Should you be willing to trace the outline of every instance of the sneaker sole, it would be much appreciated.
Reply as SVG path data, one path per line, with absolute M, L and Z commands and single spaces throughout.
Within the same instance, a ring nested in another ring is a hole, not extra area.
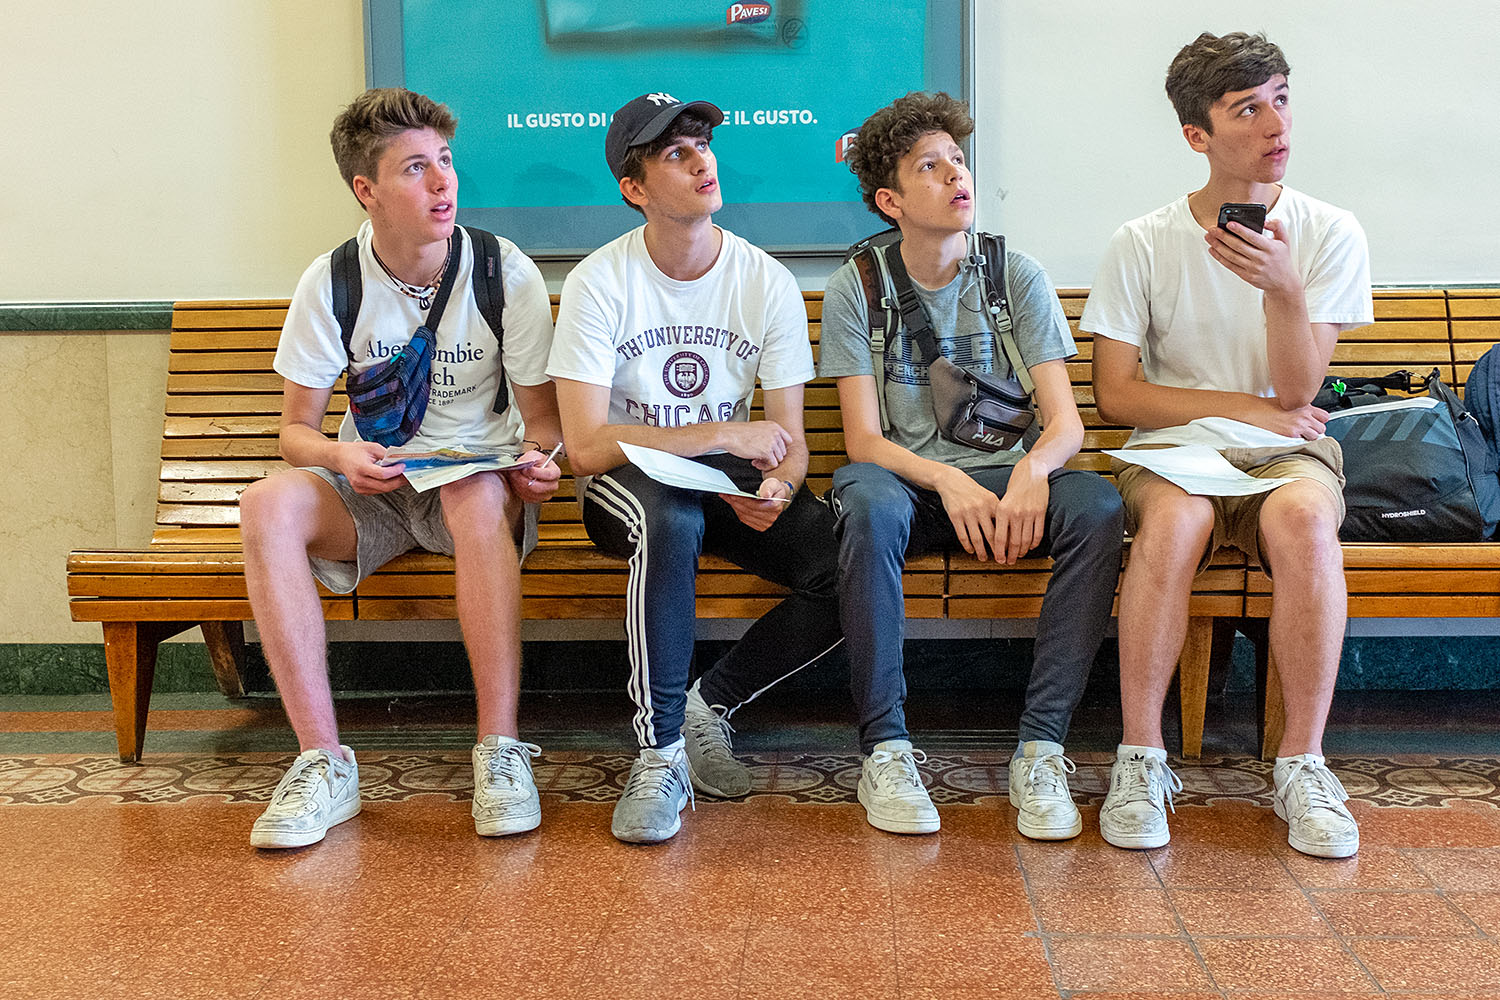
M 1288 844 L 1300 853 L 1310 856 L 1332 859 L 1340 859 L 1354 856 L 1358 852 L 1359 846 L 1357 834 L 1352 844 L 1317 844 L 1304 841 L 1294 835 L 1288 823 Z M 1273 800 L 1273 812 L 1283 823 L 1287 821 L 1279 802 Z
M 527 832 L 535 829 L 540 825 L 541 813 L 539 808 L 533 812 L 517 816 L 485 820 L 475 819 L 475 827 L 477 835 L 486 837 L 503 836 Z
M 1170 842 L 1170 831 L 1165 831 L 1160 834 L 1127 834 L 1111 833 L 1101 824 L 1100 832 L 1103 839 L 1108 843 L 1119 848 L 1135 850 L 1160 848 Z
M 917 835 L 934 833 L 940 829 L 940 818 L 936 817 L 931 820 L 898 820 L 881 816 L 871 809 L 867 801 L 862 783 L 857 791 L 858 800 L 865 809 L 867 821 L 871 826 L 886 832 L 910 835 Z
M 1020 811 L 1019 797 L 1012 789 L 1009 793 L 1009 804 L 1017 810 L 1017 829 L 1022 835 L 1034 840 L 1065 840 L 1080 836 L 1082 829 L 1082 819 L 1075 806 L 1072 823 L 1067 826 L 1049 826 L 1031 823 L 1026 818 L 1024 813 Z
M 665 830 L 644 828 L 622 830 L 612 826 L 611 830 L 612 834 L 616 839 L 626 843 L 649 844 L 663 842 L 670 839 L 681 830 L 681 819 L 679 814 L 671 827 Z
M 328 824 L 321 829 L 298 833 L 292 833 L 276 831 L 259 831 L 253 828 L 250 837 L 251 847 L 270 849 L 282 849 L 302 847 L 321 842 L 329 829 L 358 815 L 361 810 L 361 801 L 355 798 L 350 805 L 346 805 L 335 811 Z

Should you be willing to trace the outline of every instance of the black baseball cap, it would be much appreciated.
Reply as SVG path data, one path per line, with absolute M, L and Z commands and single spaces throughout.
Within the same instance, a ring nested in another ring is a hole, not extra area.
M 607 131 L 605 156 L 612 174 L 619 180 L 624 176 L 624 162 L 630 148 L 651 142 L 663 134 L 674 120 L 685 112 L 692 110 L 701 111 L 712 127 L 723 123 L 724 114 L 716 105 L 705 101 L 683 102 L 663 91 L 639 96 L 616 111 Z

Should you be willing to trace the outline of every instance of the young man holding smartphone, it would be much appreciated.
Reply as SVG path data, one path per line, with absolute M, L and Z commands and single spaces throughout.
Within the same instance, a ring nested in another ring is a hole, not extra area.
M 836 379 L 850 464 L 835 471 L 832 499 L 838 517 L 840 600 L 864 760 L 858 795 L 872 826 L 895 833 L 934 833 L 941 823 L 916 767 L 922 752 L 912 746 L 905 723 L 903 566 L 907 557 L 954 546 L 1001 567 L 1027 555 L 1050 555 L 1055 562 L 1037 625 L 1035 657 L 1008 779 L 1019 832 L 1034 839 L 1065 840 L 1081 833 L 1081 817 L 1068 789 L 1064 739 L 1110 617 L 1122 544 L 1122 513 L 1118 494 L 1097 474 L 1063 468 L 1083 443 L 1083 432 L 1065 363 L 1077 352 L 1055 290 L 1039 263 L 1018 251 L 1005 252 L 1003 289 L 989 289 L 989 268 L 979 262 L 972 227 L 975 187 L 960 145 L 974 130 L 967 107 L 945 94 L 911 93 L 871 115 L 847 155 L 869 209 L 900 228 L 900 242 L 876 249 L 886 267 L 905 271 L 939 354 L 959 366 L 1000 377 L 1012 369 L 999 333 L 1008 319 L 1021 363 L 1030 375 L 1044 429 L 1030 449 L 983 450 L 945 438 L 933 406 L 933 360 L 919 346 L 923 342 L 904 320 L 877 359 L 872 348 L 869 300 L 854 260 L 830 276 L 824 299 L 820 374 Z M 992 291 L 1010 303 L 994 315 L 988 308 Z
M 724 114 L 710 102 L 684 102 L 659 91 L 632 100 L 615 113 L 606 136 L 606 160 L 625 202 L 642 213 L 646 222 L 586 257 L 565 280 L 548 372 L 557 382 L 563 430 L 590 540 L 604 550 L 630 560 L 625 617 L 636 737 L 641 749 L 613 815 L 612 833 L 625 842 L 653 843 L 675 836 L 693 790 L 735 798 L 750 791 L 750 771 L 731 754 L 729 717 L 738 708 L 839 643 L 832 516 L 802 485 L 809 461 L 803 426 L 803 385 L 814 376 L 805 305 L 787 267 L 711 221 L 723 202 L 711 139 Z M 793 592 L 754 624 L 719 662 L 688 688 L 695 637 L 695 583 L 701 552 L 715 553 Z M 662 485 L 626 459 L 621 442 L 691 457 L 720 469 L 755 499 Z M 764 420 L 748 419 L 757 382 L 764 393 Z
M 1337 532 L 1344 516 L 1342 460 L 1338 444 L 1323 433 L 1328 414 L 1312 405 L 1341 332 L 1374 321 L 1366 240 L 1352 215 L 1284 186 L 1291 119 L 1287 61 L 1263 35 L 1204 33 L 1176 54 L 1165 83 L 1190 148 L 1207 158 L 1210 175 L 1203 188 L 1120 228 L 1109 243 L 1080 324 L 1095 337 L 1093 369 L 1096 399 L 1103 419 L 1135 427 L 1127 448 L 1207 444 L 1251 476 L 1294 480 L 1267 492 L 1241 497 L 1192 495 L 1137 465 L 1114 464 L 1134 538 L 1122 587 L 1119 623 L 1124 732 L 1100 818 L 1102 836 L 1115 846 L 1146 849 L 1168 843 L 1167 808 L 1179 784 L 1167 765 L 1160 720 L 1167 688 L 1185 638 L 1191 581 L 1220 545 L 1234 545 L 1275 577 L 1270 637 L 1283 688 L 1287 724 L 1274 771 L 1274 805 L 1294 849 L 1317 856 L 1346 857 L 1358 850 L 1358 826 L 1344 805 L 1346 794 L 1322 757 L 1322 737 L 1339 663 L 1348 601 Z M 1264 231 L 1228 219 L 1220 229 L 1221 206 L 1229 203 L 1267 206 Z

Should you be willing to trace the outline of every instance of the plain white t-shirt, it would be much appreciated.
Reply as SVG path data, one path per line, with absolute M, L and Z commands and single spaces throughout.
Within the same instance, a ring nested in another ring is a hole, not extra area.
M 1081 330 L 1140 347 L 1145 380 L 1158 385 L 1272 395 L 1262 292 L 1214 260 L 1185 196 L 1159 210 L 1121 226 L 1111 239 L 1080 321 Z M 1351 213 L 1284 187 L 1267 217 L 1281 222 L 1287 235 L 1293 264 L 1304 282 L 1310 322 L 1334 324 L 1341 332 L 1374 322 L 1365 234 Z M 1134 431 L 1127 444 L 1208 444 L 1216 448 L 1277 446 L 1294 440 L 1238 421 L 1216 417 L 1177 427 Z
M 313 388 L 332 387 L 346 368 L 358 373 L 385 359 L 406 344 L 427 315 L 416 300 L 397 291 L 371 251 L 372 225 L 367 219 L 357 234 L 362 282 L 362 301 L 347 356 L 332 308 L 331 251 L 316 258 L 301 277 L 289 308 L 273 364 L 274 370 L 294 383 Z M 510 451 L 524 438 L 524 426 L 514 399 L 503 415 L 493 413 L 500 377 L 496 338 L 474 303 L 471 281 L 473 253 L 466 233 L 460 238 L 461 260 L 436 337 L 428 407 L 417 433 L 405 447 L 422 448 L 462 445 Z M 505 300 L 502 316 L 504 331 L 501 359 L 510 384 L 527 386 L 547 383 L 545 367 L 552 336 L 552 314 L 546 286 L 535 263 L 508 240 L 499 237 Z M 341 441 L 360 440 L 351 415 L 346 411 L 338 436 Z
M 553 345 L 545 374 L 611 388 L 608 423 L 675 427 L 699 423 L 747 420 L 756 381 L 767 391 L 805 383 L 814 375 L 805 306 L 795 280 L 786 267 L 755 246 L 725 230 L 720 254 L 708 272 L 696 279 L 682 282 L 661 273 L 646 250 L 642 225 L 588 255 L 565 279 Z

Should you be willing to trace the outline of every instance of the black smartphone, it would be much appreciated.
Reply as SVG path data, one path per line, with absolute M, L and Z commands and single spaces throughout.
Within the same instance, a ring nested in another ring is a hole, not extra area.
M 1225 203 L 1220 206 L 1217 226 L 1228 231 L 1227 224 L 1231 221 L 1237 222 L 1249 229 L 1259 232 L 1263 232 L 1267 206 L 1257 203 Z

